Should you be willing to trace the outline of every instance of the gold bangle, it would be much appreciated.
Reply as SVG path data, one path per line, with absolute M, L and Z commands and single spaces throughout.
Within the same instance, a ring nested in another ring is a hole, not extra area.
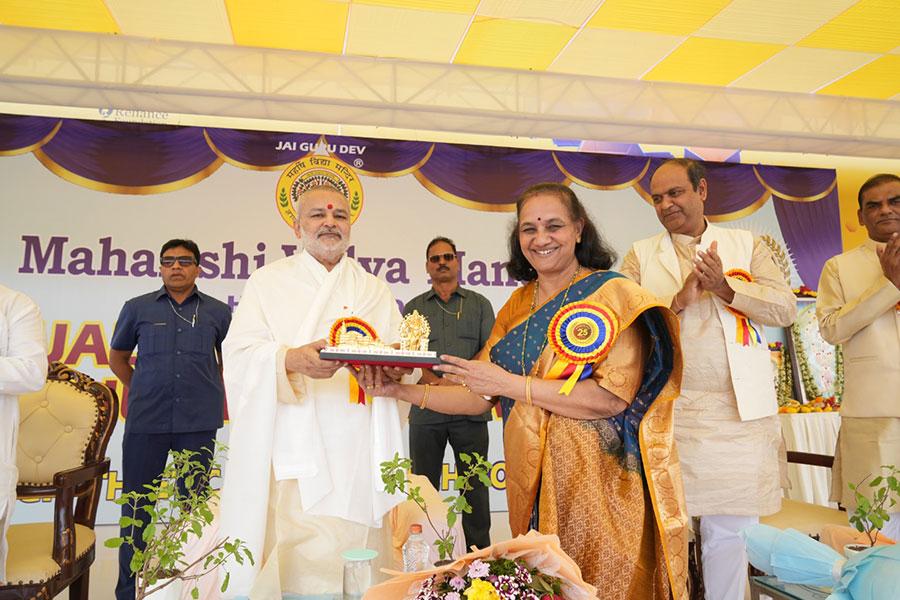
M 427 400 L 430 388 L 430 384 L 425 383 L 424 387 L 423 396 L 419 407 L 420 409 L 424 409 L 426 408 Z
M 525 397 L 526 401 L 529 406 L 533 406 L 532 392 L 531 388 L 532 382 L 532 376 L 526 376 L 525 387 Z

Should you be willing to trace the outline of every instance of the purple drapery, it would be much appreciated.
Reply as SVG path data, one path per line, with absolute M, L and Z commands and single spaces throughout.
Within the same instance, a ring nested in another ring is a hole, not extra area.
M 88 179 L 112 185 L 131 186 L 153 186 L 179 181 L 194 176 L 214 163 L 218 159 L 207 143 L 200 128 L 67 120 L 52 140 L 43 146 L 42 150 L 53 162 L 70 172 Z
M 0 115 L 0 152 L 12 152 L 31 147 L 38 143 L 48 135 L 61 120 L 57 118 L 52 118 L 10 115 Z
M 578 181 L 588 183 L 593 187 L 604 188 L 618 187 L 624 183 L 633 181 L 643 175 L 648 166 L 649 158 L 588 153 L 561 152 L 553 154 L 566 173 Z
M 269 132 L 208 128 L 206 132 L 216 149 L 231 161 L 255 168 L 264 169 L 286 165 L 311 153 L 313 147 L 321 136 L 316 134 Z
M 415 168 L 427 157 L 433 143 L 425 142 L 374 139 L 329 135 L 325 138 L 329 147 L 329 151 L 343 161 L 366 173 L 382 176 L 386 175 L 406 173 Z M 355 153 L 354 148 L 365 147 L 364 154 Z
M 419 173 L 432 185 L 447 193 L 471 201 L 491 205 L 510 204 L 515 202 L 517 196 L 531 185 L 542 182 L 563 182 L 565 177 L 555 164 L 551 152 L 543 151 L 443 144 L 435 144 L 435 148 L 429 161 L 419 169 Z
M 809 288 L 816 289 L 824 262 L 842 251 L 842 244 L 838 194 L 835 178 L 829 170 L 781 167 L 757 166 L 757 170 L 769 189 L 773 190 L 773 202 L 779 225 L 801 279 Z

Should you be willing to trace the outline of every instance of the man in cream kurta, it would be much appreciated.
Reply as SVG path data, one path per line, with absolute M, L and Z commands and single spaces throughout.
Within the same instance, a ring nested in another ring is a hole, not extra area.
M 345 196 L 332 187 L 318 186 L 301 194 L 294 231 L 304 244 L 303 252 L 258 269 L 248 280 L 223 347 L 225 378 L 231 425 L 221 512 L 221 533 L 247 542 L 257 565 L 230 566 L 231 580 L 227 596 L 247 596 L 253 599 L 281 598 L 282 591 L 307 596 L 342 592 L 342 551 L 370 547 L 389 557 L 390 532 L 381 534 L 382 516 L 403 499 L 383 493 L 379 463 L 403 452 L 398 407 L 393 399 L 375 397 L 360 405 L 352 392 L 348 372 L 337 363 L 318 359 L 330 327 L 338 317 L 354 316 L 366 320 L 386 342 L 393 342 L 401 319 L 398 306 L 386 285 L 345 256 L 350 234 L 350 210 Z
M 45 384 L 47 373 L 47 352 L 41 315 L 38 307 L 27 295 L 0 285 L 0 584 L 6 581 L 7 540 L 6 535 L 16 501 L 16 489 L 18 474 L 16 463 L 16 448 L 19 419 L 18 395 L 38 390 Z
M 880 474 L 882 465 L 900 466 L 900 322 L 900 177 L 892 174 L 880 174 L 869 179 L 860 189 L 858 220 L 867 229 L 868 238 L 861 246 L 827 260 L 820 278 L 816 308 L 822 337 L 830 343 L 843 345 L 845 382 L 841 414 L 841 427 L 833 472 L 832 499 L 852 508 L 857 504 L 848 483 L 858 484 L 866 477 Z M 900 512 L 895 506 L 890 520 L 883 529 L 883 534 L 900 541 Z
M 780 509 L 782 480 L 780 459 L 781 437 L 772 367 L 762 325 L 785 326 L 792 322 L 797 312 L 793 294 L 765 245 L 747 231 L 717 227 L 706 221 L 703 212 L 708 184 L 701 164 L 683 158 L 664 162 L 651 178 L 651 191 L 657 216 L 667 232 L 635 243 L 624 259 L 621 272 L 661 298 L 679 315 L 684 365 L 681 395 L 675 405 L 675 437 L 683 474 L 688 514 L 701 518 L 703 571 L 707 599 L 743 599 L 746 585 L 747 559 L 739 530 Z

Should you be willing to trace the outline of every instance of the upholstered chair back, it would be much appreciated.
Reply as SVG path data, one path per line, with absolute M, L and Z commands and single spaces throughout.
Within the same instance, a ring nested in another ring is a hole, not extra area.
M 85 463 L 85 454 L 88 449 L 99 418 L 99 412 L 96 398 L 85 389 L 77 387 L 71 380 L 49 380 L 41 390 L 19 397 L 20 420 L 16 459 L 19 472 L 19 483 L 27 485 L 52 485 L 54 473 L 78 467 Z

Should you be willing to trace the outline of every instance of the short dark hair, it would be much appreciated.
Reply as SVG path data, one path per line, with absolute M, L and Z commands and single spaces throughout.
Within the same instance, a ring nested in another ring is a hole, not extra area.
M 684 168 L 687 173 L 690 182 L 694 191 L 697 191 L 700 181 L 707 178 L 707 171 L 703 164 L 695 160 L 687 158 L 671 158 L 662 162 L 654 171 L 653 176 L 662 167 L 671 164 L 679 165 Z
M 452 249 L 455 254 L 457 250 L 455 243 L 449 238 L 442 236 L 437 236 L 429 242 L 426 248 L 426 257 L 427 259 L 431 248 L 436 244 L 442 242 L 448 244 Z
M 862 204 L 864 192 L 886 183 L 895 182 L 900 182 L 900 178 L 896 174 L 882 173 L 873 176 L 866 180 L 860 188 L 858 194 L 858 198 L 859 208 L 862 209 Z
M 534 185 L 525 190 L 518 198 L 516 204 L 516 219 L 510 232 L 508 244 L 510 257 L 507 270 L 511 277 L 519 281 L 531 281 L 537 278 L 537 272 L 524 256 L 519 240 L 519 216 L 525 201 L 538 194 L 553 194 L 560 198 L 566 207 L 572 220 L 583 222 L 581 241 L 575 245 L 575 255 L 579 265 L 592 269 L 609 269 L 616 260 L 616 255 L 613 249 L 607 245 L 600 235 L 581 202 L 570 188 L 562 184 L 549 182 Z
M 160 253 L 160 258 L 167 250 L 178 247 L 183 247 L 192 253 L 197 264 L 199 265 L 200 259 L 200 251 L 198 245 L 193 240 L 185 239 L 171 239 L 163 244 Z

